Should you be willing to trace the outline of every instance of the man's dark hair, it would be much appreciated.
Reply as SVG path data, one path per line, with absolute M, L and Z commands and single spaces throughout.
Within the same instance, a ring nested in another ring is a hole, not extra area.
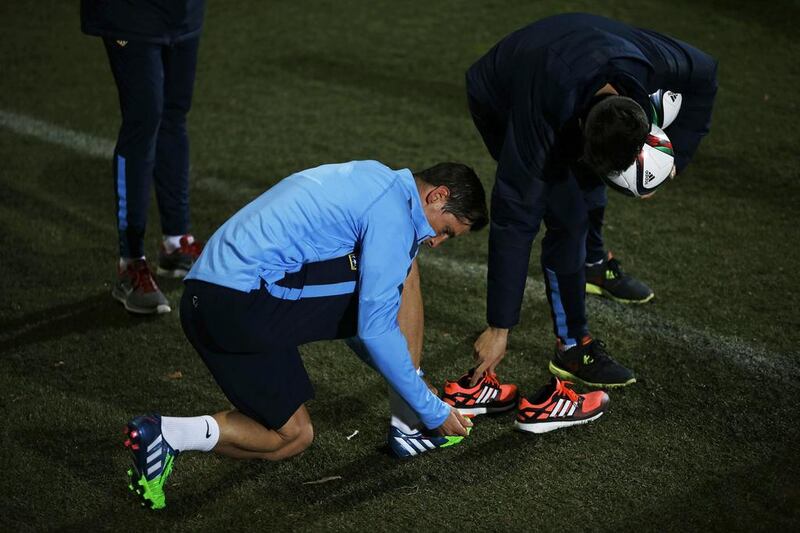
M 434 186 L 445 186 L 451 191 L 443 210 L 453 215 L 462 222 L 470 225 L 470 231 L 478 231 L 488 224 L 488 213 L 485 192 L 483 186 L 473 169 L 463 164 L 450 162 L 443 162 L 424 170 L 414 173 L 415 177 Z
M 586 117 L 583 130 L 584 142 L 583 161 L 600 176 L 604 177 L 613 172 L 621 172 L 631 165 L 642 148 L 650 129 L 650 124 L 647 116 L 641 106 L 631 98 L 614 95 L 603 98 L 592 106 Z

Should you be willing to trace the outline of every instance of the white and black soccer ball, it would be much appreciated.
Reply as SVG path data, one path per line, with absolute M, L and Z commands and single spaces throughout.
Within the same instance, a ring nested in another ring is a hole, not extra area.
M 605 179 L 606 184 L 618 191 L 629 196 L 640 197 L 652 193 L 667 182 L 671 176 L 674 165 L 674 155 L 671 141 L 661 128 L 653 124 L 642 149 L 638 155 L 636 161 L 626 170 L 608 175 Z
M 662 129 L 666 129 L 676 118 L 680 110 L 682 102 L 682 94 L 673 91 L 661 89 L 650 95 L 651 109 L 651 122 Z

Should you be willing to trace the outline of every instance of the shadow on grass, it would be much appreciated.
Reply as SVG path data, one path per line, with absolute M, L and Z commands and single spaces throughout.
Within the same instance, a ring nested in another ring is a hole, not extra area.
M 278 465 L 267 462 L 251 461 L 232 461 L 224 466 L 224 473 L 204 478 L 191 475 L 169 479 L 173 484 L 167 491 L 168 507 L 157 515 L 148 515 L 144 520 L 166 520 L 175 525 L 194 518 L 211 504 L 231 498 L 236 494 L 244 497 L 236 502 L 239 508 L 250 507 L 257 510 L 266 502 L 287 514 L 271 517 L 251 515 L 251 526 L 268 519 L 278 527 L 285 521 L 294 527 L 309 528 L 319 520 L 357 505 L 362 506 L 387 495 L 400 495 L 423 488 L 440 489 L 452 481 L 442 473 L 442 468 L 456 461 L 460 463 L 489 462 L 502 460 L 506 465 L 530 460 L 528 454 L 510 453 L 515 449 L 538 446 L 538 440 L 518 433 L 504 433 L 489 440 L 457 450 L 453 449 L 408 461 L 400 461 L 383 452 L 383 447 L 377 448 L 374 453 L 356 460 L 340 468 L 320 473 L 320 477 L 340 476 L 343 481 L 314 485 L 302 485 L 302 479 L 263 486 L 261 490 L 242 491 L 242 485 L 249 483 L 260 483 L 259 478 L 269 477 Z M 123 483 L 115 483 L 112 488 L 115 508 L 122 513 L 115 520 L 126 521 L 136 510 L 136 503 L 124 488 Z M 81 528 L 103 522 L 106 512 L 69 524 Z M 481 473 L 475 472 L 474 482 L 479 483 Z M 249 502 L 245 493 L 259 500 Z
M 113 300 L 108 291 L 103 290 L 76 302 L 67 302 L 48 308 L 35 311 L 17 318 L 0 322 L 0 357 L 28 345 L 55 340 L 69 335 L 80 334 L 99 330 L 137 327 L 141 323 L 160 319 L 155 315 L 134 315 L 123 310 L 119 303 Z

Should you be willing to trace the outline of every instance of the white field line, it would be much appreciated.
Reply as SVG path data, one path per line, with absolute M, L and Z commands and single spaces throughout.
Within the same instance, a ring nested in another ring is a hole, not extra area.
M 115 145 L 113 141 L 65 128 L 27 116 L 0 109 L 0 126 L 21 135 L 32 137 L 47 142 L 68 148 L 81 154 L 101 158 L 111 159 Z
M 684 350 L 688 347 L 698 354 L 698 358 L 713 357 L 725 359 L 739 367 L 753 373 L 766 375 L 788 382 L 795 382 L 800 375 L 800 370 L 793 357 L 751 345 L 744 340 L 736 337 L 720 335 L 674 321 L 664 321 L 655 316 L 637 312 L 635 308 L 623 306 L 611 306 L 588 298 L 587 305 L 590 315 L 600 316 L 629 329 L 653 336 L 667 344 Z M 65 128 L 28 116 L 0 109 L 0 126 L 19 134 L 61 146 L 82 154 L 104 159 L 111 158 L 114 145 L 113 141 Z M 425 252 L 420 263 L 431 265 L 435 268 L 474 279 L 486 279 L 486 265 L 455 260 Z M 222 183 L 214 177 L 196 181 L 194 185 L 213 193 L 239 198 L 243 201 L 250 200 L 254 195 L 251 188 L 245 189 L 237 188 L 236 184 Z M 526 282 L 525 301 L 545 302 L 545 290 L 542 282 L 529 277 Z M 542 328 L 542 335 L 550 335 L 549 324 Z
M 697 359 L 708 358 L 723 359 L 748 372 L 765 375 L 787 382 L 796 382 L 800 375 L 800 368 L 793 357 L 752 345 L 740 338 L 716 334 L 674 321 L 666 321 L 657 316 L 638 312 L 635 306 L 625 306 L 602 301 L 596 298 L 587 297 L 587 315 L 600 317 L 623 328 L 656 338 L 668 346 L 684 351 L 689 350 L 697 354 Z M 473 280 L 477 278 L 485 281 L 487 270 L 486 265 L 459 261 L 426 252 L 420 259 L 421 263 L 455 275 L 464 275 Z M 544 283 L 529 277 L 526 281 L 524 301 L 545 304 L 546 296 Z M 551 324 L 536 326 L 544 336 L 551 336 Z

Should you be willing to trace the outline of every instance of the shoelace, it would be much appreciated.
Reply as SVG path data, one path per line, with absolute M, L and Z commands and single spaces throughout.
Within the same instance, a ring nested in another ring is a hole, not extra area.
M 618 279 L 624 277 L 624 272 L 620 264 L 616 259 L 613 257 L 607 261 L 606 271 L 610 271 L 614 274 L 614 279 Z
M 153 292 L 157 290 L 156 286 L 149 268 L 145 261 L 136 261 L 128 266 L 128 271 L 132 278 L 132 284 L 135 289 L 138 288 L 145 292 Z
M 587 348 L 587 353 L 592 355 L 595 364 L 604 365 L 612 363 L 613 360 L 608 352 L 607 352 L 605 343 L 601 340 L 597 339 L 593 339 L 593 341 Z
M 563 381 L 556 379 L 556 389 L 555 391 L 557 395 L 561 394 L 567 396 L 571 401 L 576 402 L 578 401 L 578 394 L 567 386 L 574 383 L 567 381 Z
M 498 388 L 500 388 L 500 384 L 496 374 L 492 373 L 486 373 L 484 376 L 484 380 L 489 384 Z
M 177 250 L 179 253 L 189 255 L 195 258 L 201 254 L 203 249 L 203 245 L 196 240 L 194 240 L 190 243 L 186 237 L 182 237 L 180 240 L 180 248 Z

